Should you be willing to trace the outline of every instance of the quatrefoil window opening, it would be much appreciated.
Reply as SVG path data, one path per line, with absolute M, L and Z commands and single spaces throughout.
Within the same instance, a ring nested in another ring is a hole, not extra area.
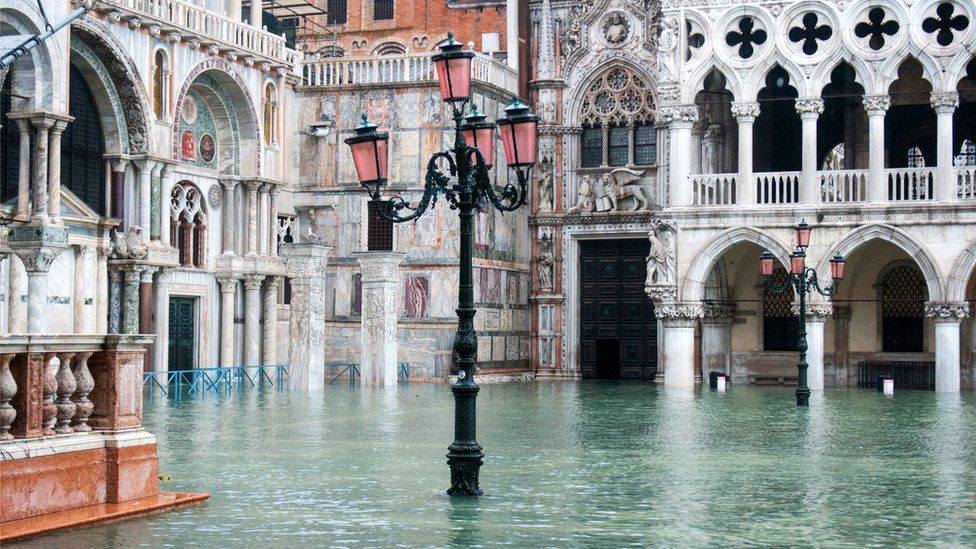
M 929 17 L 923 20 L 922 29 L 927 33 L 933 33 L 937 32 L 936 40 L 939 45 L 945 47 L 950 45 L 955 40 L 954 31 L 961 33 L 969 26 L 969 19 L 964 15 L 954 15 L 955 7 L 952 3 L 947 2 L 943 2 L 936 8 L 936 17 Z
M 694 52 L 702 47 L 705 41 L 704 35 L 695 31 L 692 25 L 691 21 L 686 21 L 686 36 L 687 42 L 686 57 L 686 61 L 691 59 Z
M 876 51 L 884 47 L 886 40 L 885 36 L 894 36 L 898 31 L 900 27 L 896 21 L 892 20 L 885 20 L 886 16 L 885 10 L 879 7 L 875 7 L 870 10 L 868 14 L 868 21 L 859 23 L 855 26 L 854 31 L 856 36 L 863 39 L 870 36 L 868 44 L 870 48 Z
M 809 55 L 816 53 L 819 48 L 818 42 L 826 42 L 832 35 L 832 28 L 827 25 L 818 25 L 819 18 L 817 14 L 813 13 L 808 13 L 802 17 L 802 26 L 796 26 L 791 28 L 788 35 L 790 40 L 795 43 L 802 43 L 802 50 L 804 54 Z
M 741 58 L 746 59 L 750 58 L 755 52 L 755 46 L 759 46 L 765 43 L 767 39 L 767 33 L 762 29 L 755 28 L 755 20 L 751 17 L 743 17 L 738 24 L 738 31 L 732 31 L 727 34 L 726 38 L 726 42 L 730 47 L 734 47 L 738 46 L 738 53 Z

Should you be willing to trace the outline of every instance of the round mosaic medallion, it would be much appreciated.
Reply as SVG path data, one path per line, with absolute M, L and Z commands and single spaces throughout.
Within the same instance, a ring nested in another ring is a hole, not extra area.
M 198 107 L 195 99 L 188 95 L 184 101 L 181 111 L 182 120 L 187 124 L 193 124 L 196 122 L 198 114 Z
M 208 203 L 210 207 L 214 209 L 218 209 L 221 205 L 222 201 L 222 195 L 219 186 L 215 185 L 211 186 L 208 192 Z
M 204 134 L 200 139 L 199 148 L 201 160 L 206 163 L 212 163 L 215 157 L 216 147 L 215 141 L 212 135 L 208 134 Z

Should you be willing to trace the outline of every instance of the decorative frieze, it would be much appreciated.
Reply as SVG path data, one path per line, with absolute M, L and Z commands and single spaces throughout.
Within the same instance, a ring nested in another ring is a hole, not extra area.
M 833 316 L 833 305 L 830 303 L 815 303 L 806 303 L 806 320 L 810 322 L 824 322 L 829 317 Z M 800 313 L 798 304 L 793 304 L 791 307 L 791 314 L 798 317 Z
M 969 316 L 970 308 L 967 302 L 929 302 L 925 304 L 925 311 L 926 317 L 934 319 L 936 323 L 958 323 Z

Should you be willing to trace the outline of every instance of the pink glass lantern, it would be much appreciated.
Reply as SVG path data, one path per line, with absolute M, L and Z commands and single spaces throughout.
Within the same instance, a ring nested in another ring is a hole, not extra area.
M 805 269 L 805 255 L 802 251 L 798 250 L 792 253 L 790 259 L 791 273 L 795 275 L 802 275 Z
M 765 251 L 760 257 L 760 270 L 763 277 L 768 277 L 773 274 L 774 264 L 774 256 L 769 251 Z
M 797 246 L 804 249 L 808 247 L 810 239 L 811 231 L 811 227 L 803 221 L 796 227 L 796 240 Z
M 521 103 L 514 97 L 513 103 L 505 108 L 506 116 L 497 121 L 502 140 L 507 164 L 512 167 L 532 167 L 537 161 L 537 132 L 539 117 L 531 113 L 528 106 Z
M 474 53 L 470 51 L 462 51 L 463 45 L 454 39 L 453 33 L 449 32 L 447 39 L 438 44 L 441 53 L 433 56 L 432 60 L 435 65 L 441 96 L 445 102 L 455 102 L 466 101 L 470 96 L 471 74 L 471 67 Z
M 462 135 L 465 142 L 468 146 L 476 148 L 480 150 L 486 164 L 491 167 L 494 157 L 494 143 L 495 137 L 494 133 L 496 125 L 490 122 L 486 122 L 486 116 L 478 111 L 477 106 L 473 105 L 471 113 L 464 117 L 465 123 L 462 127 Z M 475 164 L 475 157 L 473 152 L 471 162 Z
M 836 283 L 844 278 L 846 266 L 846 261 L 840 254 L 836 254 L 830 261 L 831 275 Z
M 350 147 L 360 183 L 373 194 L 374 190 L 370 188 L 370 184 L 376 187 L 375 191 L 378 195 L 380 186 L 386 183 L 388 175 L 388 143 L 389 137 L 387 133 L 380 133 L 376 131 L 377 125 L 368 121 L 367 116 L 363 113 L 362 121 L 355 129 L 356 135 L 345 140 Z

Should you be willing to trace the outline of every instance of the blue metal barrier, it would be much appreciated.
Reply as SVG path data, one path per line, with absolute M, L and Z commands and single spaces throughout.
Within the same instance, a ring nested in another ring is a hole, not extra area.
M 336 363 L 327 363 L 325 367 L 332 368 L 342 368 L 335 374 L 330 376 L 329 384 L 332 385 L 338 382 L 343 375 L 348 375 L 349 385 L 351 386 L 355 385 L 357 376 L 361 381 L 361 372 L 358 363 Z M 410 364 L 405 362 L 398 363 L 397 376 L 401 384 L 406 384 L 410 376 Z
M 163 397 L 172 394 L 179 396 L 185 393 L 191 396 L 208 392 L 215 393 L 228 392 L 235 388 L 240 389 L 267 385 L 279 388 L 283 387 L 289 371 L 285 365 L 261 365 L 259 366 L 240 366 L 181 370 L 144 372 L 143 387 L 148 389 L 148 396 L 152 397 L 158 391 Z

